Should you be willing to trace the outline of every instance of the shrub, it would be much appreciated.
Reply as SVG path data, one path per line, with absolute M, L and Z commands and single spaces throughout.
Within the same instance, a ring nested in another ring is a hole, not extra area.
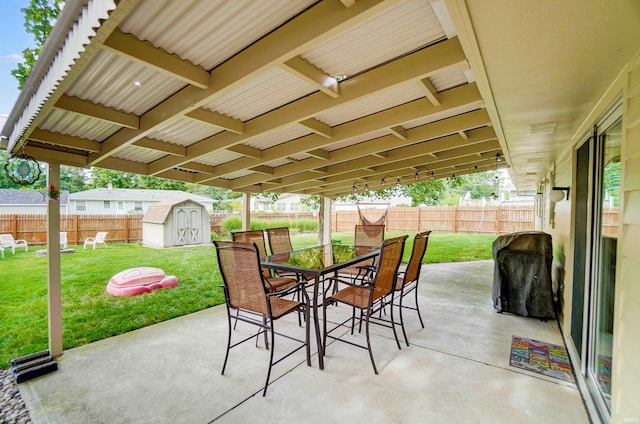
M 261 219 L 251 220 L 251 230 L 264 230 L 269 228 L 288 227 L 291 233 L 302 232 L 318 232 L 318 221 L 311 219 L 292 220 L 286 219 L 275 219 L 271 220 Z
M 238 231 L 242 229 L 242 221 L 240 217 L 236 216 L 230 216 L 226 218 L 220 223 L 222 228 L 223 228 L 228 232 Z

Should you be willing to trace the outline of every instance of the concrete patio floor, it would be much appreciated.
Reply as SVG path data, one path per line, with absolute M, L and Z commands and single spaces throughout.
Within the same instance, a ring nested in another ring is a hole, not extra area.
M 562 338 L 556 322 L 495 313 L 491 303 L 493 261 L 462 263 L 424 265 L 420 286 L 420 304 L 426 329 L 421 328 L 414 312 L 408 310 L 406 318 L 410 347 L 397 348 L 390 329 L 372 325 L 372 344 L 380 375 L 374 374 L 366 351 L 336 341 L 328 346 L 324 371 L 319 370 L 316 355 L 308 368 L 302 350 L 275 366 L 266 398 L 261 396 L 268 360 L 268 351 L 250 342 L 231 350 L 226 375 L 220 375 L 225 349 L 227 326 L 225 306 L 220 306 L 67 351 L 58 359 L 59 371 L 19 384 L 20 391 L 34 423 L 233 423 L 255 422 L 323 423 L 589 423 L 589 418 L 575 384 L 509 366 L 510 346 L 512 334 L 562 345 Z M 303 334 L 293 314 L 278 330 Z M 277 338 L 276 354 L 289 347 L 287 339 Z M 331 306 L 329 320 L 347 312 Z M 237 334 L 249 333 L 252 329 L 238 326 Z

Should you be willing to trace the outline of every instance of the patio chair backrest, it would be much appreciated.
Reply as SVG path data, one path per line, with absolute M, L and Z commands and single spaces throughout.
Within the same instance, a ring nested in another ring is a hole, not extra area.
M 405 241 L 408 237 L 407 235 L 386 240 L 383 242 L 380 248 L 380 256 L 376 266 L 376 270 L 373 283 L 375 287 L 375 298 L 388 295 L 394 289 L 400 263 L 403 255 Z
M 380 246 L 384 239 L 385 225 L 355 225 L 354 246 Z
M 422 260 L 426 251 L 429 236 L 432 231 L 427 231 L 416 234 L 414 238 L 412 253 L 405 272 L 404 281 L 406 283 L 418 280 L 422 266 Z
M 15 241 L 14 237 L 10 234 L 0 234 L 0 246 L 1 246 L 5 248 L 13 247 L 15 243 Z
M 293 251 L 292 245 L 291 243 L 289 229 L 286 227 L 280 227 L 278 228 L 271 228 L 266 230 L 269 242 L 270 249 L 272 254 L 276 254 L 289 252 Z
M 98 243 L 104 243 L 108 232 L 98 232 L 95 237 L 95 242 Z
M 261 274 L 258 249 L 254 243 L 249 243 L 229 241 L 214 241 L 217 253 L 218 262 L 224 283 L 225 295 L 228 307 L 239 308 L 266 315 L 270 315 L 267 303 L 265 284 Z
M 263 230 L 250 230 L 248 231 L 238 231 L 232 233 L 232 240 L 238 242 L 253 243 L 257 246 L 258 252 L 261 257 L 267 256 L 267 252 L 264 234 Z M 270 271 L 265 268 L 261 270 L 265 277 L 270 277 L 271 275 Z

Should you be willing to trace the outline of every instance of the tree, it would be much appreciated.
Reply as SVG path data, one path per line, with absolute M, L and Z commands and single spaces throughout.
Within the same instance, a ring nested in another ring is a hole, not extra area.
M 29 6 L 21 9 L 24 15 L 25 20 L 24 25 L 26 32 L 34 35 L 35 46 L 23 50 L 24 63 L 18 63 L 17 68 L 10 72 L 18 81 L 18 86 L 21 91 L 34 65 L 48 36 L 56 21 L 64 0 L 31 0 Z
M 140 176 L 136 174 L 123 172 L 100 168 L 93 167 L 91 171 L 92 181 L 89 187 L 92 188 L 105 188 L 109 186 L 110 183 L 113 188 L 140 188 Z
M 401 189 L 402 194 L 412 199 L 412 206 L 417 206 L 421 204 L 430 205 L 435 205 L 439 204 L 441 198 L 443 198 L 446 190 L 446 187 L 442 179 L 441 180 L 424 181 L 402 186 Z
M 86 171 L 80 168 L 68 166 L 60 166 L 60 185 L 61 189 L 66 190 L 73 193 L 85 190 L 87 188 L 87 184 L 86 180 L 87 178 Z

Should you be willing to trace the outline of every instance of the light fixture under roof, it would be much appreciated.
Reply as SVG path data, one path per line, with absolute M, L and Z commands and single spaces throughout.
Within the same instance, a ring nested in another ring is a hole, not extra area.
M 529 135 L 545 135 L 554 133 L 557 127 L 558 121 L 554 121 L 550 122 L 547 122 L 532 124 L 529 125 Z
M 338 82 L 340 82 L 347 79 L 348 77 L 347 75 L 343 73 L 340 73 L 333 76 L 333 78 Z

